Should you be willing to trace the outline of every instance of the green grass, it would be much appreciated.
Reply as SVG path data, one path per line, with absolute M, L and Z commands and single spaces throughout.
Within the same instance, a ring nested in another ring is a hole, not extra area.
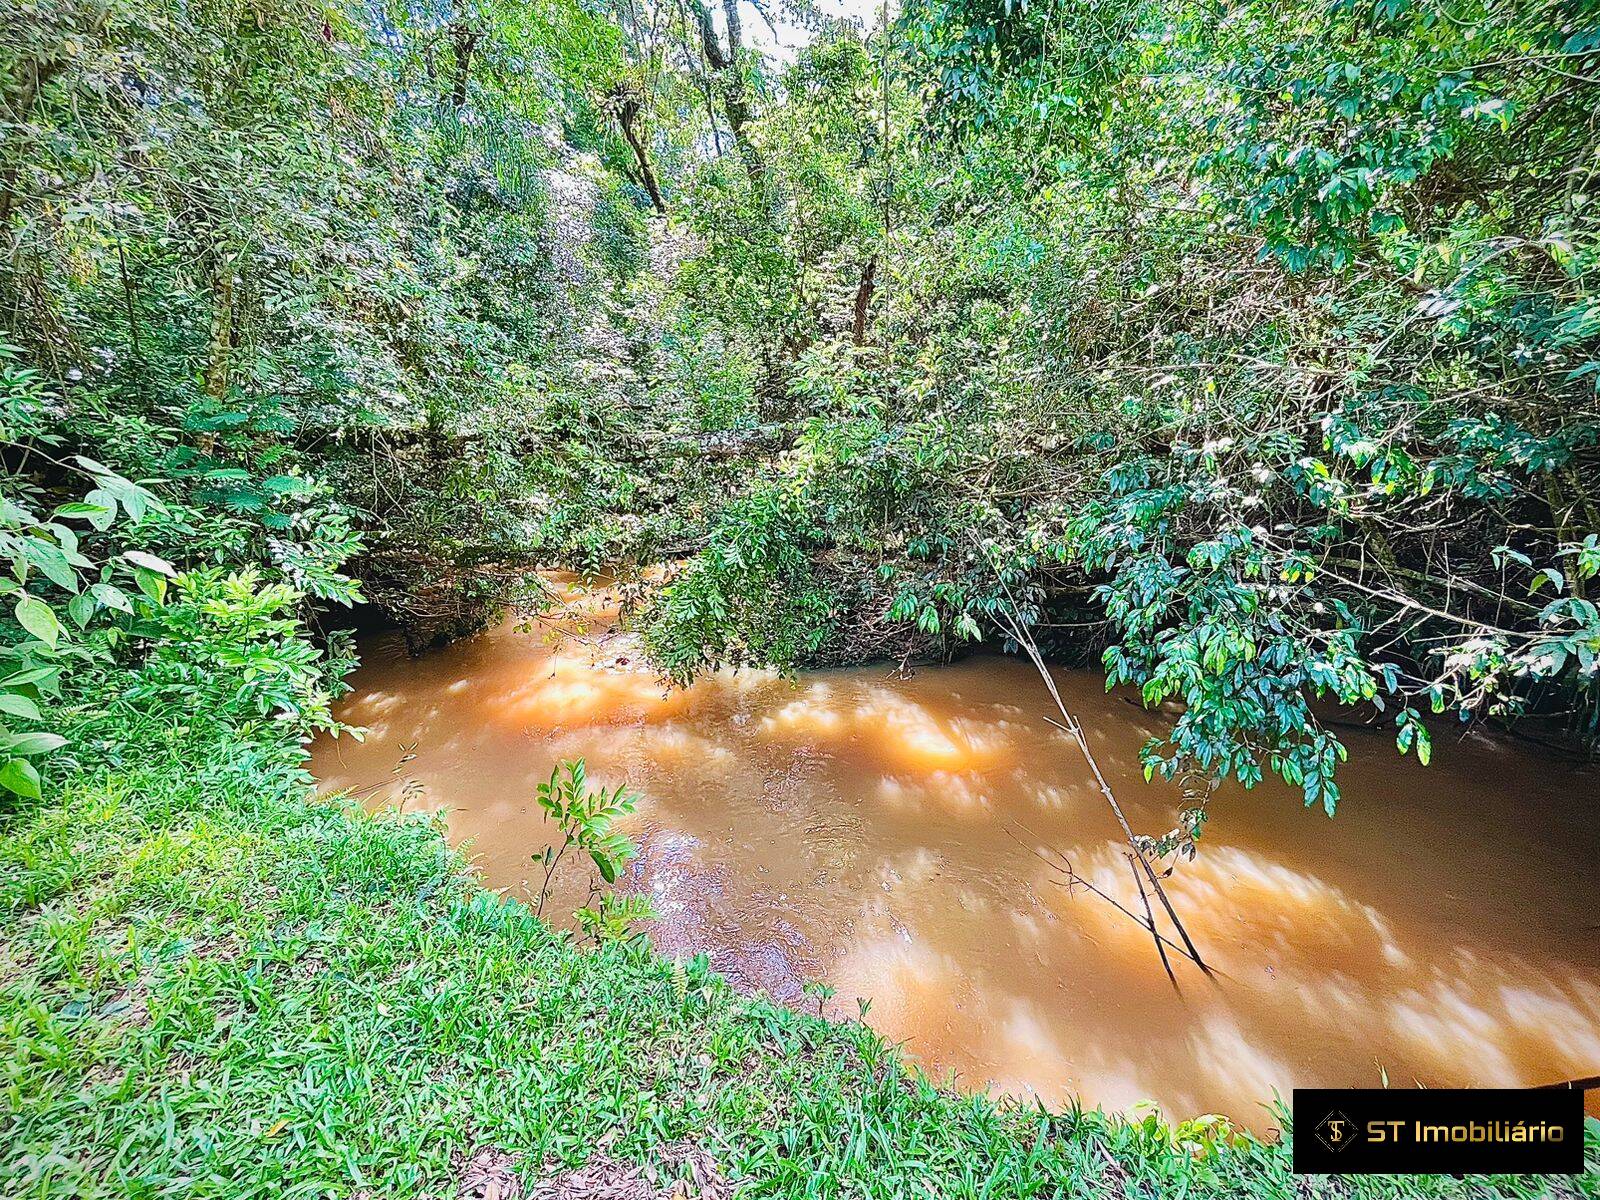
M 479 889 L 431 824 L 378 818 L 314 799 L 284 755 L 221 744 L 210 752 L 145 750 L 121 767 L 80 772 L 51 803 L 12 814 L 0 843 L 0 1051 L 4 1061 L 0 1196 L 455 1196 L 464 1160 L 488 1146 L 511 1154 L 525 1184 L 589 1161 L 683 1163 L 685 1145 L 709 1154 L 726 1184 L 748 1195 L 875 1197 L 1487 1196 L 1600 1196 L 1600 1172 L 1571 1180 L 1501 1179 L 1300 1180 L 1289 1173 L 1288 1150 L 1214 1127 L 1117 1121 L 1092 1112 L 1051 1113 L 938 1090 L 860 1025 L 834 1025 L 735 993 L 701 964 L 678 966 L 655 958 L 641 942 L 581 952 L 536 920 L 527 908 Z M 1593 1121 L 1588 1161 L 1600 1161 Z

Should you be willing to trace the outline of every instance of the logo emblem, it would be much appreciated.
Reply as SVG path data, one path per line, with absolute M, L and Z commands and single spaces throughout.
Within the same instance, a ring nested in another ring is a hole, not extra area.
M 1329 1151 L 1336 1152 L 1342 1150 L 1360 1138 L 1356 1124 L 1339 1110 L 1333 1110 L 1319 1122 L 1314 1131 L 1318 1139 Z

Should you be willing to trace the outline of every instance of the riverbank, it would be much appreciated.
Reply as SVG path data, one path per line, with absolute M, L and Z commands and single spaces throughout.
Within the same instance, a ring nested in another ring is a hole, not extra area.
M 937 1079 L 964 1087 L 1125 1112 L 1148 1100 L 1168 1114 L 1219 1113 L 1261 1134 L 1274 1128 L 1266 1100 L 1295 1086 L 1376 1087 L 1384 1077 L 1426 1087 L 1522 1086 L 1590 1075 L 1600 1061 L 1600 952 L 1590 927 L 1600 903 L 1600 846 L 1587 800 L 1600 786 L 1594 771 L 1483 738 L 1445 737 L 1429 767 L 1394 754 L 1392 734 L 1350 729 L 1344 801 L 1333 821 L 1275 782 L 1217 793 L 1198 858 L 1180 861 L 1165 886 L 1218 981 L 1178 963 L 1179 989 L 1171 987 L 1143 929 L 1089 891 L 1064 887 L 1063 862 L 1131 912 L 1142 903 L 1123 856 L 1124 836 L 1075 744 L 1045 719 L 1047 695 L 1029 664 L 982 655 L 902 676 L 882 664 L 804 673 L 720 672 L 665 690 L 634 635 L 616 625 L 616 590 L 564 581 L 562 606 L 412 659 L 391 639 L 368 639 L 336 716 L 368 735 L 316 740 L 310 766 L 325 791 L 353 790 L 368 807 L 441 814 L 487 885 L 535 900 L 544 882 L 535 854 L 559 836 L 530 795 L 560 762 L 584 759 L 596 785 L 631 789 L 639 805 L 618 824 L 641 848 L 617 886 L 652 900 L 651 943 L 671 959 L 703 952 L 737 989 L 815 1011 L 814 981 L 828 985 L 827 1015 L 867 1020 Z M 1057 670 L 1055 685 L 1091 733 L 1097 761 L 1135 830 L 1157 835 L 1176 823 L 1177 789 L 1144 779 L 1140 750 L 1168 719 L 1106 692 L 1100 672 Z M 583 901 L 581 871 L 546 913 L 565 914 Z M 1505 829 L 1507 794 L 1539 819 Z
M 394 1196 L 643 1195 L 683 1182 L 681 1195 L 1006 1196 L 1335 1195 L 1345 1190 L 1291 1178 L 1288 1149 L 1205 1121 L 1175 1126 L 1078 1112 L 1051 1114 L 937 1090 L 862 1025 L 824 1022 L 735 992 L 703 967 L 668 964 L 639 941 L 586 953 L 550 931 L 525 908 L 480 888 L 431 822 L 377 818 L 313 797 L 291 746 L 218 739 L 196 746 L 191 736 L 70 779 L 54 801 L 11 815 L 0 847 L 0 1011 L 8 1084 L 0 1188 L 7 1196 Z M 1600 1171 L 1579 1181 L 1418 1179 L 1362 1182 L 1351 1194 L 1394 1196 L 1596 1196 Z M 1600 1162 L 1600 1135 L 1590 1122 L 1590 1163 Z

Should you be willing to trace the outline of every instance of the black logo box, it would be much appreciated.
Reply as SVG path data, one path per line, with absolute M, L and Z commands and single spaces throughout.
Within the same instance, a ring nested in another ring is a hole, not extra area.
M 1567 1089 L 1293 1089 L 1293 1169 L 1300 1173 L 1576 1174 L 1583 1172 L 1583 1092 Z

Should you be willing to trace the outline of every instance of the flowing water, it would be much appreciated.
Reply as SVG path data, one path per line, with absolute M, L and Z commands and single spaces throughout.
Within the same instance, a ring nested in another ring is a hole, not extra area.
M 1300 1086 L 1503 1085 L 1544 1083 L 1600 1073 L 1600 774 L 1483 737 L 1437 738 L 1432 767 L 1397 757 L 1391 735 L 1350 730 L 1339 815 L 1331 821 L 1278 785 L 1218 793 L 1198 860 L 1180 866 L 1166 888 L 1217 979 L 1177 962 L 1180 989 L 1170 986 L 1148 934 L 1096 895 L 1066 889 L 1052 853 L 1131 909 L 1141 907 L 1119 830 L 1075 743 L 1043 719 L 1049 701 L 1030 665 L 984 656 L 900 678 L 883 666 L 808 673 L 789 681 L 764 672 L 724 673 L 670 692 L 641 664 L 635 643 L 610 625 L 609 595 L 571 588 L 569 615 L 520 630 L 511 624 L 412 661 L 388 640 L 371 642 L 340 716 L 369 735 L 318 742 L 312 764 L 325 789 L 358 788 L 372 806 L 446 812 L 451 838 L 466 845 L 488 884 L 528 896 L 543 877 L 533 858 L 554 838 L 533 797 L 557 760 L 586 758 L 593 781 L 628 784 L 642 799 L 625 827 L 643 848 L 622 886 L 650 894 L 659 917 L 647 928 L 658 950 L 677 957 L 702 952 L 737 986 L 809 1006 L 808 980 L 835 988 L 827 1008 L 850 1017 L 869 999 L 868 1021 L 934 1074 L 963 1085 L 1126 1109 L 1147 1098 L 1175 1117 L 1218 1111 L 1259 1129 L 1271 1122 L 1262 1101 Z M 1058 671 L 1058 683 L 1136 830 L 1157 835 L 1174 825 L 1175 790 L 1143 782 L 1137 751 L 1164 719 L 1104 690 L 1094 672 Z M 580 881 L 570 878 L 556 899 L 569 913 Z

